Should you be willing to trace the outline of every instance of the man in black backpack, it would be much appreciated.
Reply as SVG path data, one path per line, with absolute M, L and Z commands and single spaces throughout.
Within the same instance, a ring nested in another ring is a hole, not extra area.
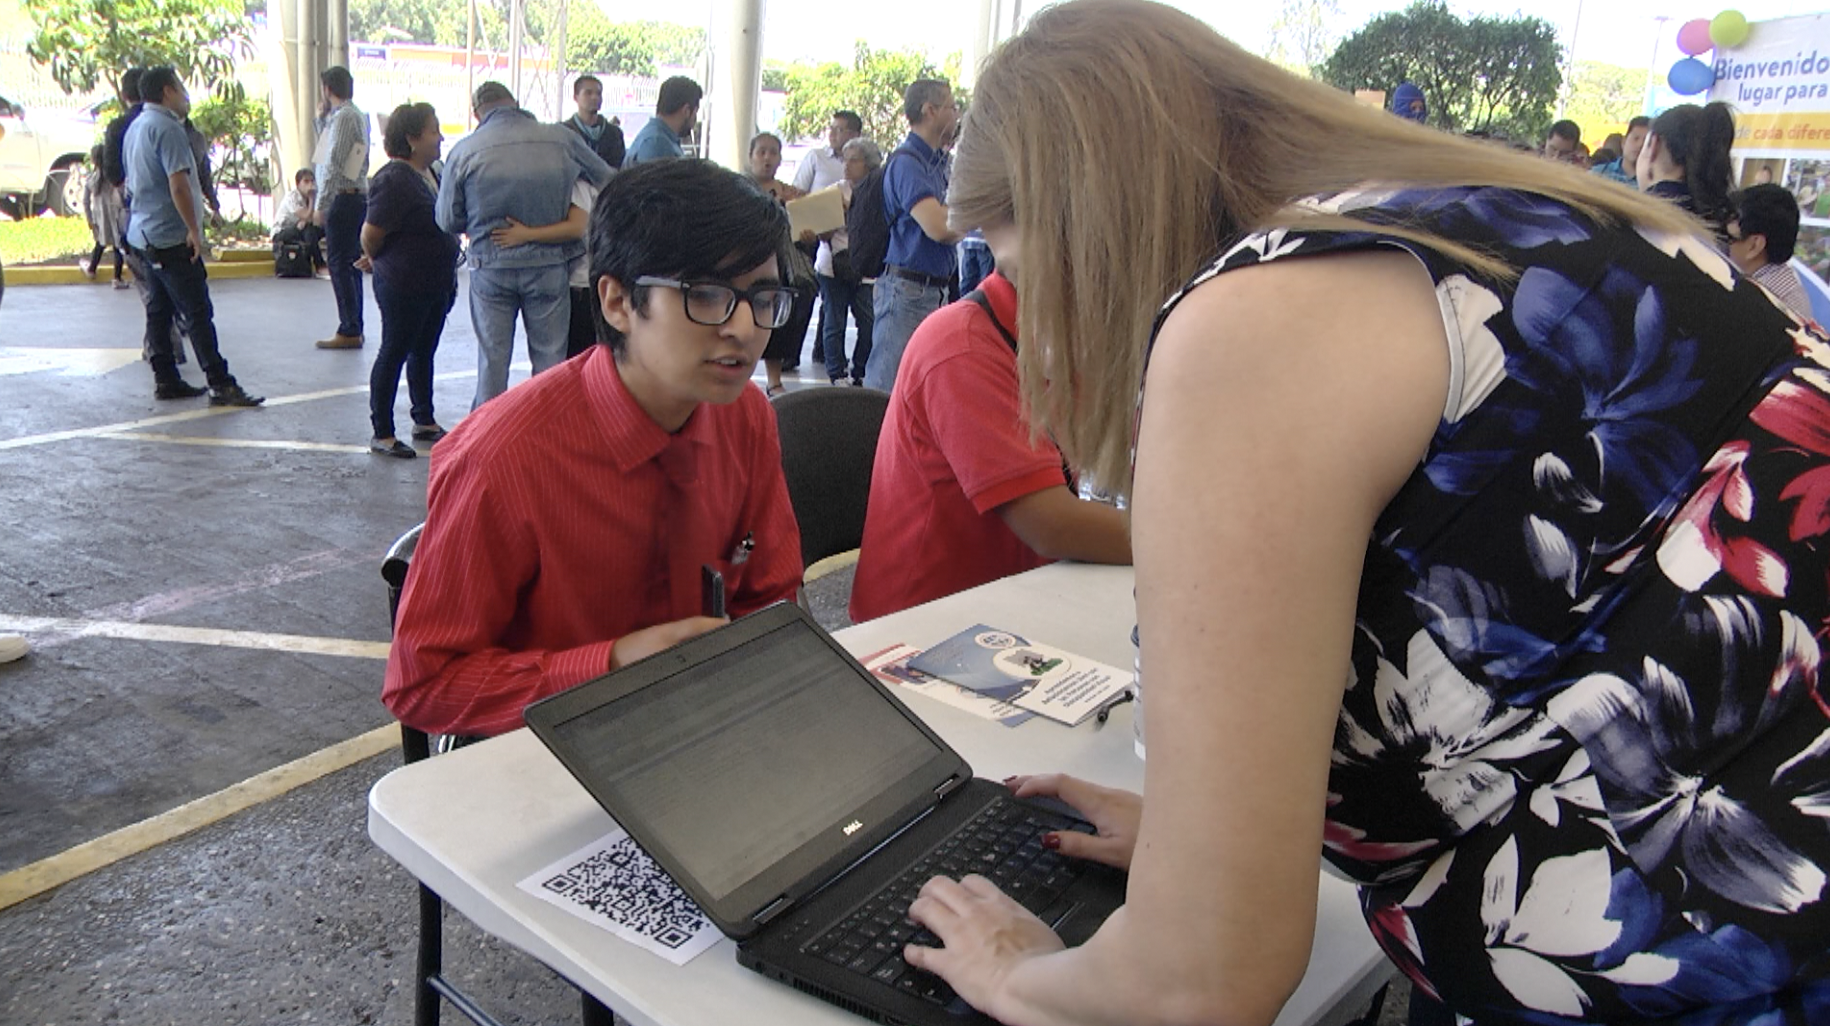
M 888 157 L 882 172 L 882 205 L 888 226 L 888 244 L 884 269 L 875 287 L 873 344 L 865 374 L 865 386 L 892 392 L 903 351 L 921 320 L 944 305 L 955 270 L 955 234 L 948 229 L 945 201 L 947 185 L 946 160 L 940 148 L 959 122 L 959 112 L 948 83 L 926 79 L 913 82 L 905 92 L 904 112 L 912 129 L 902 145 Z

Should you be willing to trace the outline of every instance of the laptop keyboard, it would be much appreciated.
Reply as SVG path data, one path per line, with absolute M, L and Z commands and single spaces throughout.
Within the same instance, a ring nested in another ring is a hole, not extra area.
M 908 967 L 901 954 L 907 943 L 940 947 L 939 939 L 907 918 L 908 907 L 928 880 L 937 875 L 956 879 L 975 873 L 988 878 L 1030 911 L 1040 914 L 1080 875 L 1077 863 L 1041 846 L 1041 835 L 1051 831 L 1089 828 L 1083 823 L 1000 798 L 922 856 L 907 872 L 861 904 L 824 933 L 800 946 L 802 952 L 938 1005 L 948 1005 L 956 995 L 938 976 Z

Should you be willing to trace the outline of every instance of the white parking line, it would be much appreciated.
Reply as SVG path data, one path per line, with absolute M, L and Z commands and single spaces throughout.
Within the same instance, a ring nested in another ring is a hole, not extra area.
M 201 437 L 139 432 L 106 432 L 90 436 L 95 438 L 130 441 L 157 442 L 209 447 L 264 449 L 361 454 L 369 452 L 366 445 L 275 440 Z
M 0 632 L 50 637 L 59 640 L 94 637 L 211 646 L 383 660 L 388 657 L 388 642 L 128 622 L 61 618 L 11 616 L 0 614 Z

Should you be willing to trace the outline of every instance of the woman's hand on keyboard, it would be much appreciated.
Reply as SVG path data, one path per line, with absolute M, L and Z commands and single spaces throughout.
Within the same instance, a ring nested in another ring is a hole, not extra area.
M 926 883 L 909 909 L 909 916 L 939 938 L 944 947 L 905 946 L 904 959 L 911 967 L 938 975 L 974 1008 L 1000 1019 L 1000 999 L 1007 994 L 1006 978 L 1014 968 L 1031 958 L 1064 950 L 1063 942 L 1047 925 L 983 876 L 969 875 L 958 881 L 938 876 Z
M 1097 862 L 1128 871 L 1137 839 L 1142 811 L 1142 798 L 1136 793 L 1104 787 L 1067 775 L 1048 774 L 1032 776 L 1014 776 L 1003 782 L 1020 798 L 1043 797 L 1056 798 L 1072 807 L 1098 830 L 1096 835 L 1064 830 L 1045 836 L 1045 846 L 1052 837 L 1057 843 L 1054 847 L 1064 856 Z

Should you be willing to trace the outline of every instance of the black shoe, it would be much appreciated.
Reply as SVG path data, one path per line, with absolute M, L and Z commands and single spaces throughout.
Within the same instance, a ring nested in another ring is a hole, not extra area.
M 210 406 L 255 407 L 265 402 L 264 397 L 249 394 L 238 384 L 232 384 L 223 388 L 213 390 L 210 397 Z
M 173 400 L 193 398 L 204 395 L 208 390 L 181 380 L 157 383 L 155 389 L 155 400 Z
M 378 439 L 370 439 L 369 450 L 373 453 L 403 459 L 412 459 L 417 457 L 417 452 L 410 446 L 397 439 L 389 442 Z
M 862 378 L 852 378 L 850 384 L 854 387 L 864 387 L 864 382 Z
M 435 443 L 448 435 L 448 431 L 438 426 L 415 426 L 410 433 L 413 440 L 430 443 Z

